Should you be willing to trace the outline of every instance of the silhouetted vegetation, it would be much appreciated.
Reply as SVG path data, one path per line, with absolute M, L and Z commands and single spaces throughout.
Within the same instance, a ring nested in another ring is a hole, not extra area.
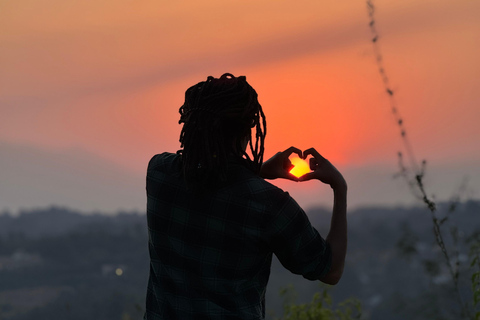
M 454 215 L 466 186 L 465 181 L 461 186 L 458 193 L 453 196 L 447 208 L 439 210 L 433 196 L 428 193 L 424 182 L 427 160 L 418 162 L 408 136 L 404 120 L 400 114 L 397 102 L 384 65 L 384 60 L 379 45 L 379 34 L 377 30 L 375 16 L 376 8 L 372 0 L 366 0 L 369 18 L 369 25 L 371 32 L 375 59 L 389 102 L 391 111 L 399 130 L 405 152 L 409 163 L 404 160 L 403 152 L 398 153 L 400 171 L 397 175 L 404 178 L 414 196 L 424 203 L 430 213 L 434 236 L 437 247 L 441 251 L 444 262 L 440 267 L 435 260 L 423 260 L 423 264 L 429 275 L 436 278 L 441 272 L 442 265 L 448 270 L 450 280 L 454 288 L 453 295 L 460 311 L 455 314 L 449 315 L 455 318 L 480 319 L 480 311 L 478 311 L 478 305 L 480 301 L 480 286 L 479 282 L 480 274 L 478 260 L 478 254 L 479 240 L 470 238 L 470 250 L 460 250 L 459 242 L 465 231 L 452 221 L 451 217 Z M 465 271 L 472 275 L 470 280 L 472 292 L 467 294 L 462 290 L 460 273 Z M 415 252 L 410 239 L 407 237 L 398 243 L 408 256 Z M 468 251 L 471 260 L 470 268 L 462 269 L 461 264 L 467 260 L 461 257 L 461 252 L 465 256 Z M 438 314 L 434 314 L 436 319 L 442 319 L 446 314 L 438 313 L 439 309 L 435 309 Z M 465 296 L 471 296 L 472 306 L 465 300 Z
M 66 209 L 49 208 L 24 212 L 15 218 L 7 214 L 0 215 L 0 319 L 16 320 L 25 319 L 142 319 L 149 264 L 145 215 L 136 213 L 123 213 L 113 216 L 96 214 L 84 215 Z M 442 252 L 437 249 L 429 218 L 424 208 L 367 208 L 355 210 L 349 214 L 349 252 L 344 276 L 338 285 L 329 289 L 328 294 L 336 302 L 353 297 L 361 301 L 363 318 L 376 319 L 452 319 L 457 315 L 456 303 L 450 298 L 454 289 L 442 260 Z M 296 305 L 318 306 L 312 299 L 316 293 L 322 292 L 318 282 L 311 282 L 290 273 L 274 258 L 267 293 L 267 313 L 270 319 L 286 316 L 280 291 L 291 284 L 297 293 Z M 480 202 L 459 203 L 451 219 L 464 234 L 459 234 L 458 246 L 461 253 L 468 250 L 473 237 L 480 235 Z M 331 213 L 320 208 L 307 211 L 312 222 L 322 234 L 326 234 Z M 459 287 L 466 294 L 471 293 L 471 282 L 467 272 L 460 272 Z M 448 204 L 438 204 L 439 209 L 448 208 Z M 469 256 L 460 255 L 459 259 L 467 261 Z M 462 268 L 468 268 L 469 263 L 463 263 Z

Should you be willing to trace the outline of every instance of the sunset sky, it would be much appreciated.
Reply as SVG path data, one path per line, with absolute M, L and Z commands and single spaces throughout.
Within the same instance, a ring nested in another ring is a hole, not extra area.
M 375 61 L 365 1 L 257 1 L 61 0 L 0 0 L 0 210 L 16 210 L 53 205 L 60 205 L 86 211 L 143 210 L 145 169 L 150 156 L 165 151 L 175 152 L 179 147 L 178 111 L 187 88 L 211 75 L 218 77 L 225 72 L 246 76 L 248 81 L 257 91 L 267 119 L 266 158 L 292 145 L 304 150 L 313 146 L 342 171 L 348 181 L 352 206 L 377 205 L 401 205 L 415 203 L 403 181 L 391 178 L 397 171 L 397 152 L 402 150 L 401 141 Z M 428 159 L 426 187 L 440 200 L 447 199 L 468 178 L 466 198 L 480 198 L 480 0 L 379 0 L 374 2 L 379 44 L 387 73 L 409 136 L 418 159 Z M 274 182 L 291 193 L 302 206 L 328 205 L 331 200 L 331 191 L 317 183 Z

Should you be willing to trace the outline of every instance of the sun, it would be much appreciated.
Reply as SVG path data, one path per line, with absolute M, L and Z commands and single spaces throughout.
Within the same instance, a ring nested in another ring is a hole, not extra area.
M 293 157 L 289 159 L 294 166 L 290 171 L 290 173 L 297 177 L 303 176 L 305 174 L 311 171 L 308 162 L 298 157 Z

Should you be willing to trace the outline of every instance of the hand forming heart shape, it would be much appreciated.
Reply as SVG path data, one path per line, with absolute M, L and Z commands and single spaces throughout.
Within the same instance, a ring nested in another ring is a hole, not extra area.
M 293 174 L 294 176 L 298 178 L 309 172 L 311 172 L 311 169 L 307 161 L 304 160 L 298 157 L 294 156 L 295 157 L 289 158 L 289 159 L 293 168 L 289 170 L 289 173 Z
M 273 179 L 282 178 L 291 180 L 295 181 L 299 181 L 299 177 L 304 175 L 306 173 L 310 172 L 311 167 L 303 160 L 304 154 L 300 149 L 294 147 L 290 147 L 284 151 L 276 154 L 271 158 L 263 163 L 260 174 L 263 178 L 268 179 Z M 299 157 L 292 157 L 292 159 L 288 158 L 293 154 L 295 154 Z M 307 150 L 305 155 L 310 155 Z
M 341 174 L 332 164 L 313 148 L 308 149 L 302 152 L 299 148 L 291 147 L 283 151 L 276 154 L 271 158 L 263 163 L 260 172 L 260 176 L 266 179 L 274 179 L 281 178 L 296 181 L 307 181 L 312 179 L 316 179 L 326 184 L 329 184 L 332 188 L 337 187 L 346 188 L 346 182 Z M 300 165 L 303 171 L 302 174 L 295 172 L 292 173 L 292 169 L 295 169 L 298 165 L 292 164 L 292 161 L 298 161 L 303 162 L 308 156 L 312 156 L 309 160 L 309 165 L 305 164 Z M 299 160 L 295 160 L 296 157 L 288 158 L 294 153 L 297 155 Z

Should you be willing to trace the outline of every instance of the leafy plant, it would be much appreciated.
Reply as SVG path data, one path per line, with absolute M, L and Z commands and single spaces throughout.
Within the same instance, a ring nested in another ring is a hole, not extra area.
M 321 291 L 315 293 L 310 302 L 301 304 L 296 303 L 297 294 L 294 288 L 291 285 L 281 290 L 280 294 L 284 299 L 284 315 L 280 318 L 276 318 L 276 320 L 342 320 L 361 319 L 361 303 L 356 299 L 351 298 L 341 302 L 335 306 L 329 293 L 327 287 L 323 286 Z
M 473 307 L 475 314 L 475 320 L 480 319 L 480 241 L 476 241 L 471 245 L 470 252 L 470 260 L 471 258 L 470 266 L 473 272 L 471 277 L 471 281 L 473 298 Z

